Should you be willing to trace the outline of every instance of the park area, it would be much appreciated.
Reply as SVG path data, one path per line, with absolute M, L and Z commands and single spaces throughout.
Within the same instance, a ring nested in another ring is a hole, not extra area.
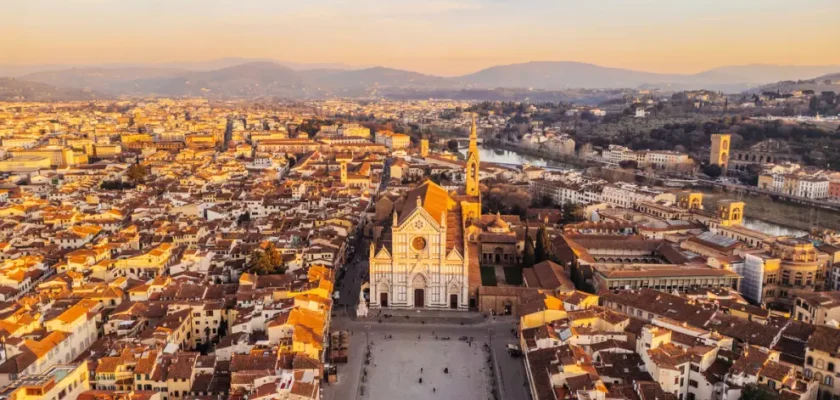
M 453 338 L 442 340 L 429 335 L 419 338 L 403 334 L 388 340 L 379 335 L 371 344 L 369 360 L 363 368 L 360 394 L 362 399 L 432 399 L 485 400 L 492 397 L 492 372 L 490 368 L 489 353 L 479 342 L 470 343 Z

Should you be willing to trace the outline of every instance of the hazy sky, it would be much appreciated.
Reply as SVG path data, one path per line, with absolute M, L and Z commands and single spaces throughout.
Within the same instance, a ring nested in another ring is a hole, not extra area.
M 840 63 L 840 0 L 385 0 L 1 0 L 4 18 L 0 28 L 0 64 L 91 64 L 98 63 L 196 61 L 225 57 L 254 57 L 306 63 L 340 63 L 369 66 L 380 65 L 443 75 L 466 74 L 491 65 L 541 60 L 566 60 L 650 71 L 692 73 L 720 65 L 754 63 L 809 65 Z

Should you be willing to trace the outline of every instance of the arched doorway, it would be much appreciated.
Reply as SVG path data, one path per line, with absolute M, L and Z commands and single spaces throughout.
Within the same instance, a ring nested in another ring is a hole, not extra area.
M 388 307 L 389 293 L 389 289 L 387 285 L 383 285 L 380 289 L 379 299 L 379 303 L 380 307 Z
M 502 259 L 504 251 L 505 250 L 501 247 L 496 247 L 494 250 L 494 264 L 498 265 L 501 264 Z
M 412 287 L 414 290 L 414 308 L 425 308 L 425 293 L 426 281 L 423 276 L 418 274 L 414 278 L 412 282 Z
M 460 292 L 458 285 L 452 284 L 449 288 L 449 305 L 450 309 L 458 309 L 459 307 L 459 297 L 458 293 Z

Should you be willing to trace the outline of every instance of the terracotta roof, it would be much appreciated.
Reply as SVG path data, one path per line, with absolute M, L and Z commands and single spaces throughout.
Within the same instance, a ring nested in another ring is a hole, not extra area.
M 809 348 L 825 352 L 834 355 L 840 353 L 840 330 L 823 325 L 815 326 L 815 331 L 808 340 L 807 345 Z
M 547 260 L 534 265 L 532 268 L 523 268 L 523 275 L 525 279 L 525 283 L 528 287 L 563 291 L 574 290 L 575 287 L 573 283 L 566 275 L 562 267 L 554 262 Z
M 439 223 L 443 222 L 442 218 L 445 212 L 454 207 L 454 202 L 445 189 L 431 181 L 427 181 L 414 189 L 408 192 L 407 197 L 399 216 L 401 221 L 408 217 L 417 207 L 417 201 L 420 200 L 421 207 L 425 209 L 434 220 Z

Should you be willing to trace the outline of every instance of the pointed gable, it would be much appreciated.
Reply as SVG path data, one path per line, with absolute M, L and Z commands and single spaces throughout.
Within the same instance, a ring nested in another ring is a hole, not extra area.
M 449 253 L 446 258 L 447 261 L 462 261 L 463 257 L 460 253 L 457 248 L 453 248 Z
M 418 205 L 424 209 L 438 224 L 445 223 L 443 217 L 447 211 L 455 206 L 455 202 L 444 188 L 428 180 L 423 184 L 408 192 L 406 200 L 400 212 L 400 224 L 406 220 L 414 212 Z
M 375 259 L 389 260 L 392 258 L 390 254 L 384 246 L 376 255 Z

